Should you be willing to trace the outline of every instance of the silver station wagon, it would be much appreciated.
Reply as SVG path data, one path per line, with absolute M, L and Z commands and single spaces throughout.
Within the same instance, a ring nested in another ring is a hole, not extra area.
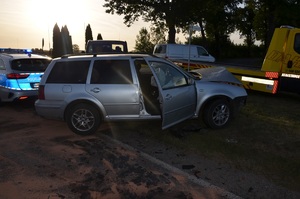
M 86 135 L 94 133 L 102 122 L 118 120 L 138 120 L 161 119 L 163 130 L 187 119 L 200 117 L 209 128 L 220 128 L 226 126 L 245 103 L 247 94 L 241 83 L 229 72 L 224 67 L 216 68 L 202 69 L 195 71 L 187 72 L 170 61 L 150 55 L 136 54 L 122 54 L 100 55 L 90 55 L 66 56 L 52 60 L 40 81 L 38 99 L 35 103 L 36 112 L 43 117 L 64 120 L 73 132 L 80 135 Z

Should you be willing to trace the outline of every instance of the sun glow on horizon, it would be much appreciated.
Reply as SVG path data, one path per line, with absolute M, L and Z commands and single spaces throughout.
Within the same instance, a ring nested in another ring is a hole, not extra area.
M 52 44 L 52 36 L 54 25 L 57 24 L 60 29 L 66 25 L 74 42 L 72 43 L 77 44 L 84 42 L 85 26 L 85 21 L 87 21 L 89 17 L 89 12 L 88 5 L 87 1 L 79 0 L 27 0 L 24 10 L 28 19 L 32 25 L 32 26 L 36 27 L 36 32 L 40 32 L 40 35 L 43 35 L 47 41 L 49 40 Z M 45 44 L 46 48 L 48 48 L 48 45 Z M 49 44 L 49 49 L 52 45 Z M 83 48 L 82 44 L 80 48 Z
M 53 25 L 57 23 L 59 27 L 66 25 L 69 26 L 78 25 L 78 21 L 83 21 L 87 19 L 88 13 L 86 13 L 86 3 L 81 0 L 50 0 L 52 1 L 46 0 L 30 0 L 27 4 L 27 8 L 25 9 L 27 14 L 26 15 L 31 19 L 32 23 L 38 26 L 41 25 Z
M 91 25 L 93 35 L 93 39 L 96 39 L 98 34 L 102 35 L 103 39 L 110 40 L 122 40 L 127 41 L 130 51 L 134 48 L 136 37 L 141 29 L 146 27 L 149 31 L 150 24 L 141 19 L 128 28 L 124 23 L 124 16 L 115 14 L 114 15 L 106 13 L 103 6 L 105 2 L 104 0 L 2 0 L 0 10 L 0 24 L 2 28 L 0 34 L 0 47 L 17 48 L 43 48 L 45 50 L 52 48 L 53 40 L 53 29 L 56 23 L 60 29 L 64 26 L 67 26 L 73 43 L 79 45 L 80 49 L 84 51 L 85 43 L 85 31 L 88 24 Z M 42 46 L 42 39 L 44 42 L 44 46 Z

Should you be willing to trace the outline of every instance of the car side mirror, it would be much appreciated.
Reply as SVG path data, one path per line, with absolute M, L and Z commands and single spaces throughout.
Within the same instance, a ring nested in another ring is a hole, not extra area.
M 196 79 L 202 79 L 202 77 L 201 73 L 193 71 L 188 72 L 193 75 Z
M 189 77 L 188 80 L 188 84 L 190 85 L 194 84 L 194 79 Z

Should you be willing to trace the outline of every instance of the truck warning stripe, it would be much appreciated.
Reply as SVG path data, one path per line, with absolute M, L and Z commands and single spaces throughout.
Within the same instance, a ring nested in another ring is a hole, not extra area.
M 279 77 L 279 73 L 277 72 L 265 72 L 265 76 L 268 78 L 278 78 Z

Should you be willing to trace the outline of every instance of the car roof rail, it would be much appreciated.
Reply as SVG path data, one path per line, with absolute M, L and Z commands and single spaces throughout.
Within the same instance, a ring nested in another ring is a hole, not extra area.
M 2 55 L 7 56 L 11 58 L 12 58 L 14 57 L 10 54 L 6 53 L 0 53 Z
M 78 56 L 78 54 L 65 54 L 60 57 L 62 58 L 67 58 L 75 56 Z

